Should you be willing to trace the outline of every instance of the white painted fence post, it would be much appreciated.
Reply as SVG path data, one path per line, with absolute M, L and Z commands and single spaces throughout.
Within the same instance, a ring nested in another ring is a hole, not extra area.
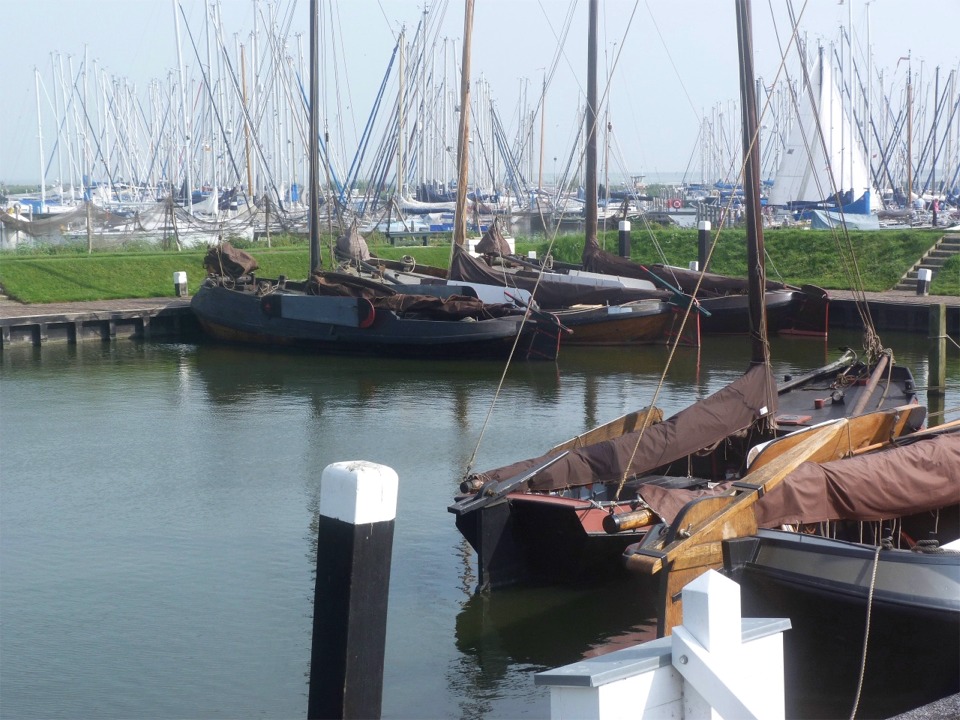
M 790 627 L 788 619 L 741 619 L 739 585 L 712 570 L 683 589 L 685 625 L 673 629 L 673 635 L 537 674 L 534 684 L 551 686 L 551 720 L 605 720 L 624 719 L 663 720 L 721 718 L 740 720 L 744 718 L 777 719 L 785 717 L 782 632 Z
M 685 719 L 692 720 L 723 718 L 751 718 L 776 720 L 785 717 L 782 634 L 776 634 L 745 644 L 741 640 L 740 586 L 716 571 L 709 571 L 683 588 L 684 625 L 673 629 L 672 646 L 673 665 L 684 678 Z

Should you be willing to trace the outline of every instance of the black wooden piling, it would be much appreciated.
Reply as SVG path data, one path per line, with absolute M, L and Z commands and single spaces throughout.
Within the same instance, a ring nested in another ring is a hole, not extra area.
M 628 258 L 631 256 L 631 239 L 630 241 L 631 223 L 625 220 L 619 222 L 619 254 L 621 257 Z
M 336 463 L 325 468 L 321 481 L 316 579 L 308 707 L 307 718 L 378 718 L 381 710 L 388 591 L 398 483 L 396 473 L 388 467 L 360 461 Z
M 698 268 L 705 272 L 709 270 L 707 266 L 707 260 L 709 252 L 711 224 L 710 221 L 700 221 L 698 224 Z

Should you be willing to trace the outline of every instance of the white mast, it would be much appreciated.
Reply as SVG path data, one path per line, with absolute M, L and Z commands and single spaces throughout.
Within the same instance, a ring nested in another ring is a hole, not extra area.
M 399 67 L 398 76 L 400 85 L 398 95 L 398 132 L 397 155 L 396 194 L 402 201 L 404 188 L 404 155 L 405 133 L 405 90 L 406 56 L 405 29 L 401 29 L 399 43 Z
M 185 79 L 182 58 L 182 50 L 178 11 L 180 6 L 179 0 L 172 0 L 174 13 L 177 54 L 177 64 L 179 75 L 179 79 L 181 107 L 181 120 L 183 128 L 184 148 L 183 156 L 186 176 L 186 199 L 188 212 L 192 213 L 192 185 L 190 154 L 189 144 L 191 139 L 190 134 L 185 85 Z
M 46 212 L 45 178 L 44 155 L 43 149 L 42 130 L 41 105 L 40 98 L 40 76 L 38 68 L 35 67 L 35 83 L 37 103 L 38 135 L 39 158 L 40 168 L 40 195 L 41 199 L 39 212 L 42 213 Z

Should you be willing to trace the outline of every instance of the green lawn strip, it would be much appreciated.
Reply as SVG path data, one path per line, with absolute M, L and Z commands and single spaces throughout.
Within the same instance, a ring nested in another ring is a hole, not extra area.
M 173 272 L 187 271 L 189 293 L 195 293 L 205 275 L 202 263 L 205 250 L 165 251 L 150 249 L 116 251 L 99 250 L 87 255 L 83 246 L 59 247 L 53 252 L 48 248 L 30 252 L 0 253 L 0 284 L 8 296 L 24 302 L 60 302 L 123 298 L 173 296 Z M 857 275 L 868 292 L 891 289 L 905 271 L 937 241 L 939 232 L 918 230 L 849 233 L 849 239 L 831 232 L 772 228 L 765 233 L 768 277 L 796 284 L 810 283 L 829 289 L 848 289 Z M 632 259 L 645 263 L 667 262 L 684 268 L 697 257 L 697 230 L 659 227 L 652 230 L 634 227 L 631 239 Z M 305 239 L 276 237 L 272 249 L 253 242 L 238 242 L 259 261 L 258 276 L 304 279 L 310 254 Z M 367 240 L 373 254 L 393 260 L 410 254 L 418 264 L 444 268 L 449 265 L 450 244 L 391 246 L 375 235 Z M 745 277 L 745 231 L 735 229 L 722 232 L 710 261 L 714 272 Z M 931 289 L 932 294 L 955 295 L 960 293 L 960 258 L 954 258 L 935 276 Z M 578 263 L 582 249 L 582 235 L 559 236 L 551 250 L 557 259 Z M 521 256 L 534 249 L 542 259 L 549 244 L 539 239 L 516 237 L 516 250 Z M 617 252 L 618 232 L 601 233 L 600 242 L 608 251 Z M 322 252 L 325 267 L 332 267 L 329 242 L 324 239 Z M 852 255 L 857 264 L 842 260 Z

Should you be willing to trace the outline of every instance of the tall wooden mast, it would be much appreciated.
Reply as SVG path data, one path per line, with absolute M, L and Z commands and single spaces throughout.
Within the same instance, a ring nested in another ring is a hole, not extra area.
M 751 9 L 750 0 L 737 0 L 736 11 L 738 36 L 742 122 L 742 138 L 744 161 L 744 175 L 743 179 L 747 233 L 750 332 L 752 343 L 751 363 L 756 364 L 769 364 L 769 346 L 767 340 L 767 322 L 765 308 L 765 292 L 766 284 L 764 254 L 764 243 L 760 199 L 760 156 L 757 109 L 753 62 Z
M 597 52 L 598 0 L 589 0 L 588 41 L 588 59 L 586 126 L 585 217 L 585 247 L 597 242 L 598 210 L 597 205 L 598 189 L 597 164 Z
M 309 207 L 310 249 L 310 272 L 320 269 L 322 261 L 319 234 L 319 220 L 318 216 L 320 207 L 319 192 L 319 69 L 318 44 L 318 0 L 310 0 L 310 70 L 309 109 L 309 161 L 310 172 Z
M 466 246 L 466 230 L 467 220 L 466 205 L 468 184 L 470 116 L 470 68 L 471 42 L 474 0 L 465 0 L 464 27 L 461 74 L 460 110 L 458 144 L 458 173 L 453 243 L 462 247 Z

